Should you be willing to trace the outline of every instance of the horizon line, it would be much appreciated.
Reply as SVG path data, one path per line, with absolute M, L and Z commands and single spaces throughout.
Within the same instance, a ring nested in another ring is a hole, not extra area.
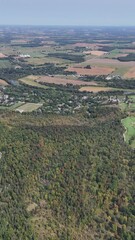
M 66 24 L 62 25 L 58 24 L 52 25 L 54 24 L 0 24 L 0 26 L 9 26 L 7 27 L 11 26 L 15 26 L 19 27 L 24 26 L 29 26 L 33 27 L 31 26 L 38 27 L 135 27 L 135 25 L 80 25 L 82 24 L 78 25 L 80 24 L 72 25 L 72 24 L 70 25 Z

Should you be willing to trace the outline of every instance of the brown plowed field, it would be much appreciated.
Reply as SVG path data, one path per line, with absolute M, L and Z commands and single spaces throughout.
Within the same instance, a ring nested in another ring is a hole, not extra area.
M 71 71 L 75 72 L 80 75 L 87 75 L 91 76 L 102 75 L 107 75 L 112 73 L 115 69 L 110 67 L 99 67 L 95 66 L 95 67 L 90 68 L 92 69 L 80 68 L 74 67 L 70 67 L 65 71 L 69 71 L 73 72 Z
M 129 67 L 127 66 L 132 67 L 134 67 L 135 66 L 135 62 L 134 61 L 126 62 L 120 62 L 120 61 L 116 59 L 112 59 L 102 58 L 103 59 L 99 58 L 92 58 L 94 59 L 90 59 L 84 62 L 87 64 L 92 64 L 96 65 L 94 64 L 107 65 L 105 66 L 109 65 L 116 66 L 116 67 L 118 66 L 125 67 L 123 66 Z
M 77 85 L 81 85 L 79 86 L 84 85 L 90 85 L 88 86 L 92 85 L 95 86 L 98 84 L 94 82 L 95 81 L 89 82 L 77 80 L 71 80 L 64 78 L 66 79 L 62 78 L 52 77 L 47 76 L 43 76 L 35 80 L 36 82 L 43 83 L 47 83 L 54 84 L 52 83 L 56 84 L 61 85 L 59 84 L 65 85 L 70 84 Z
M 0 85 L 5 86 L 9 85 L 8 84 L 5 80 L 0 79 Z

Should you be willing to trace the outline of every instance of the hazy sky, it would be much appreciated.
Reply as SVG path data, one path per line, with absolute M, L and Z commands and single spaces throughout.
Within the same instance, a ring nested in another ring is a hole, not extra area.
M 131 25 L 135 25 L 135 0 L 0 0 L 0 24 L 10 24 L 39 25 Z

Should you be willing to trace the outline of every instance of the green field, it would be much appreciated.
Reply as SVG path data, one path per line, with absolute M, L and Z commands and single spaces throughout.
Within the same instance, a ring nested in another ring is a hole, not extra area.
M 131 95 L 128 96 L 129 102 L 130 103 L 127 103 L 123 102 L 119 103 L 119 106 L 122 111 L 135 111 L 135 95 L 133 95 L 129 96 Z
M 122 120 L 123 127 L 124 126 L 126 130 L 126 132 L 124 134 L 124 138 L 126 142 L 127 143 L 133 148 L 135 148 L 135 117 L 128 117 Z
M 109 58 L 110 59 L 114 58 L 119 54 L 123 52 L 118 49 L 115 49 L 109 52 L 105 55 L 105 58 Z
M 22 105 L 14 110 L 17 111 L 21 113 L 24 112 L 31 112 L 38 109 L 39 108 L 44 104 L 41 103 L 27 103 L 23 105 Z

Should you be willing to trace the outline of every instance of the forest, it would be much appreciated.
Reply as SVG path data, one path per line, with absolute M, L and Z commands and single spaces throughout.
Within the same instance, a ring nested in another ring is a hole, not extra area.
M 33 240 L 56 239 L 81 239 L 108 239 L 112 240 L 119 239 L 134 240 L 134 217 L 133 198 L 134 180 L 133 163 L 134 165 L 135 152 L 129 148 L 124 141 L 123 136 L 123 128 L 121 122 L 122 114 L 118 109 L 112 108 L 108 111 L 101 111 L 101 107 L 89 116 L 83 115 L 71 117 L 58 116 L 54 115 L 43 116 L 23 115 L 15 113 L 9 113 L 1 111 L 0 138 L 0 150 L 1 154 L 0 163 L 1 167 L 0 174 L 0 187 L 1 191 L 0 196 L 0 239 L 6 240 L 13 239 L 35 239 Z

